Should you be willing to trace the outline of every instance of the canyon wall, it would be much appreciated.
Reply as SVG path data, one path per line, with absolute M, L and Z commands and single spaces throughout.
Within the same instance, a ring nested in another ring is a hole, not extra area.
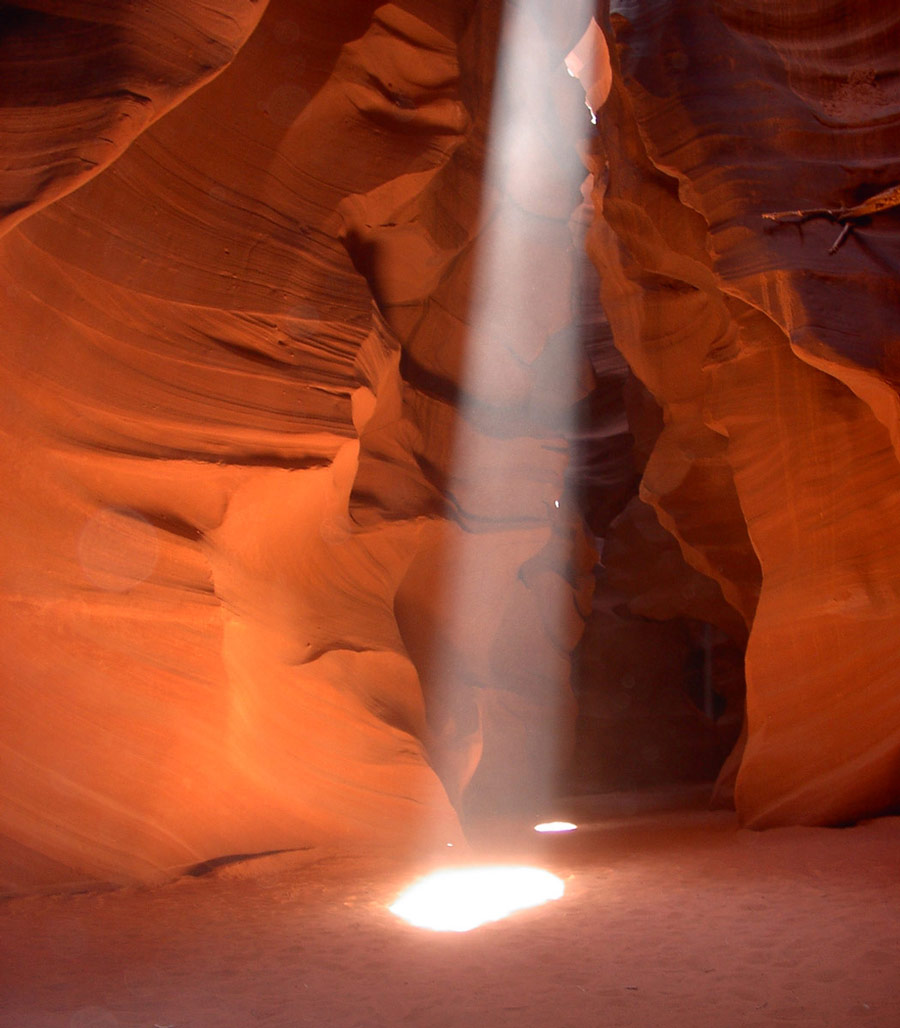
M 664 425 L 649 457 L 640 490 L 691 565 L 713 581 L 750 630 L 746 656 L 746 740 L 735 785 L 736 806 L 745 825 L 836 824 L 895 807 L 900 799 L 900 692 L 897 667 L 898 603 L 897 321 L 898 213 L 892 206 L 858 221 L 835 251 L 841 227 L 832 217 L 765 219 L 770 212 L 850 208 L 900 182 L 900 84 L 896 64 L 900 15 L 879 3 L 846 6 L 830 0 L 678 3 L 612 3 L 605 23 L 615 64 L 614 90 L 602 111 L 593 160 L 597 217 L 588 246 L 601 272 L 604 302 L 617 344 L 662 409 Z
M 857 219 L 835 252 L 836 219 L 769 220 L 771 211 L 848 208 L 898 183 L 898 17 L 873 1 L 847 10 L 835 0 L 615 3 L 607 11 L 580 4 L 373 0 L 221 0 L 207 5 L 33 2 L 4 13 L 0 264 L 2 321 L 0 641 L 0 882 L 8 893 L 96 882 L 153 881 L 224 856 L 325 845 L 409 850 L 463 843 L 462 826 L 495 813 L 540 816 L 558 785 L 588 789 L 709 775 L 745 728 L 721 774 L 718 793 L 748 825 L 836 824 L 898 805 L 897 572 L 896 209 Z M 703 648 L 724 710 L 700 712 L 689 665 Z M 740 664 L 746 646 L 746 720 Z
M 3 749 L 1 863 L 7 892 L 95 881 L 151 881 L 220 856 L 323 845 L 404 849 L 461 844 L 459 817 L 514 808 L 536 814 L 561 760 L 558 738 L 573 715 L 567 668 L 589 606 L 593 553 L 566 490 L 568 411 L 595 387 L 573 329 L 571 217 L 583 173 L 573 141 L 559 141 L 586 121 L 580 88 L 561 61 L 585 28 L 547 5 L 524 26 L 525 48 L 542 66 L 514 88 L 529 102 L 529 174 L 510 157 L 484 181 L 502 4 L 343 1 L 327 6 L 296 0 L 250 2 L 192 7 L 70 4 L 65 18 L 33 4 L 8 24 L 7 125 L 28 125 L 5 175 L 2 462 Z M 499 310 L 479 294 L 499 238 L 507 248 L 490 274 L 509 291 Z M 489 358 L 472 371 L 470 335 Z M 96 45 L 84 65 L 86 34 Z

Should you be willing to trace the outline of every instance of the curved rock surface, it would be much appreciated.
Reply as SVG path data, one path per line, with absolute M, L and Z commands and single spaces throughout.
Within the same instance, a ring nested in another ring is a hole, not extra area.
M 601 114 L 602 149 L 595 157 L 597 221 L 590 246 L 603 274 L 604 299 L 618 345 L 664 410 L 665 425 L 645 471 L 641 492 L 679 542 L 688 562 L 718 582 L 724 596 L 752 627 L 747 652 L 747 741 L 735 787 L 738 811 L 750 826 L 839 823 L 890 808 L 900 801 L 896 769 L 900 745 L 900 706 L 896 664 L 898 479 L 896 417 L 897 212 L 889 209 L 860 223 L 834 254 L 829 252 L 840 228 L 821 217 L 796 226 L 765 221 L 765 212 L 850 206 L 897 183 L 900 100 L 894 57 L 900 33 L 900 14 L 874 2 L 853 7 L 825 0 L 792 4 L 727 2 L 614 4 L 607 26 L 618 63 L 614 93 Z
M 167 0 L 141 5 L 118 0 L 98 4 L 89 0 L 21 0 L 4 5 L 0 30 L 0 58 L 4 71 L 0 89 L 0 142 L 5 157 L 0 173 L 0 231 L 5 231 L 35 210 L 78 187 L 110 164 L 148 126 L 227 66 L 256 26 L 268 0 L 219 0 L 210 4 L 188 4 Z
M 3 828 L 0 855 L 6 888 L 13 891 L 82 880 L 149 880 L 222 855 L 327 844 L 403 847 L 461 842 L 458 814 L 539 803 L 558 761 L 556 724 L 567 714 L 568 659 L 587 613 L 593 555 L 565 493 L 567 411 L 593 389 L 593 375 L 571 329 L 573 245 L 569 223 L 582 174 L 572 137 L 561 168 L 560 133 L 582 132 L 582 95 L 561 61 L 583 30 L 548 8 L 525 27 L 529 48 L 546 66 L 531 84 L 534 171 L 525 182 L 510 165 L 485 189 L 486 144 L 501 6 L 410 1 L 394 4 L 274 0 L 227 70 L 185 99 L 210 57 L 179 38 L 167 7 L 121 20 L 115 39 L 160 35 L 185 58 L 159 88 L 155 115 L 182 99 L 92 182 L 54 157 L 69 132 L 37 105 L 21 154 L 46 153 L 52 173 L 13 180 L 16 217 L 78 187 L 4 236 L 3 449 Z M 536 253 L 542 260 L 514 304 L 476 323 L 475 270 L 498 235 L 514 242 L 512 282 Z M 160 75 L 167 49 L 145 43 L 151 68 L 102 59 L 111 80 L 86 89 L 74 147 L 87 155 L 110 112 L 105 94 Z M 67 20 L 21 15 L 19 52 L 75 52 L 86 13 L 75 3 Z M 228 23 L 235 49 L 260 10 L 238 4 L 204 9 L 206 46 L 225 59 L 214 31 Z M 470 333 L 482 335 L 494 372 L 464 378 Z M 459 564 L 478 569 L 478 588 L 450 586 Z M 520 304 L 540 283 L 539 305 Z M 514 313 L 517 332 L 499 329 Z
M 328 844 L 408 848 L 462 842 L 461 821 L 496 812 L 541 813 L 574 745 L 583 787 L 706 775 L 734 738 L 741 694 L 735 659 L 748 637 L 746 731 L 721 776 L 746 824 L 840 823 L 896 806 L 900 715 L 896 682 L 897 559 L 896 209 L 859 219 L 833 255 L 838 228 L 825 216 L 794 225 L 762 218 L 771 211 L 849 207 L 895 183 L 900 95 L 893 67 L 900 17 L 872 0 L 848 12 L 836 0 L 616 3 L 589 31 L 589 5 L 364 0 L 113 4 L 31 2 L 4 14 L 0 191 L 4 220 L 0 521 L 3 691 L 0 863 L 8 892 L 96 881 L 149 881 L 220 856 Z M 702 643 L 729 706 L 719 725 L 698 711 L 696 655 Z M 639 742 L 611 768 L 606 748 L 627 720 Z M 574 695 L 569 664 L 589 619 Z M 595 536 L 603 550 L 594 610 Z M 497 61 L 515 32 L 519 57 Z

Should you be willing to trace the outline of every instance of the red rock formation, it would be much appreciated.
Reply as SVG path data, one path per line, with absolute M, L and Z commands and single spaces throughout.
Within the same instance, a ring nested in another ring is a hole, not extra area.
M 836 823 L 882 810 L 900 801 L 896 771 L 900 725 L 895 663 L 897 515 L 896 380 L 893 369 L 896 248 L 893 212 L 876 214 L 831 255 L 838 229 L 823 218 L 797 228 L 771 224 L 762 215 L 773 210 L 847 206 L 896 182 L 899 100 L 893 63 L 900 26 L 897 13 L 873 2 L 852 7 L 825 0 L 792 5 L 731 2 L 617 4 L 608 27 L 617 57 L 616 87 L 601 116 L 602 151 L 595 160 L 598 218 L 590 246 L 602 272 L 605 303 L 618 345 L 664 410 L 665 425 L 643 477 L 642 494 L 679 542 L 688 562 L 718 582 L 726 599 L 752 624 L 747 655 L 747 743 L 737 781 L 737 808 L 748 825 Z
M 272 0 L 260 25 L 225 71 L 147 130 L 103 174 L 14 227 L 5 237 L 3 467 L 4 746 L 2 861 L 6 885 L 14 890 L 75 880 L 146 880 L 218 855 L 339 842 L 406 846 L 460 838 L 454 808 L 520 804 L 548 786 L 571 649 L 577 642 L 591 586 L 589 546 L 572 551 L 580 519 L 552 502 L 564 496 L 566 408 L 592 386 L 589 366 L 556 382 L 558 360 L 573 361 L 569 214 L 579 198 L 560 166 L 558 114 L 581 129 L 581 94 L 561 62 L 583 28 L 546 11 L 530 27 L 531 48 L 546 62 L 552 90 L 531 82 L 535 165 L 529 185 L 511 166 L 484 197 L 482 179 L 500 7 L 425 3 L 320 5 Z M 539 306 L 506 310 L 515 331 L 473 327 L 474 284 L 485 225 L 513 234 L 541 289 Z M 79 10 L 64 22 L 21 17 L 21 38 L 70 52 Z M 67 141 L 50 112 L 36 112 L 22 151 L 54 155 Z M 487 335 L 499 375 L 464 383 L 468 333 Z M 78 146 L 92 154 L 109 84 L 86 87 Z M 14 179 L 23 200 L 39 207 L 84 179 L 52 157 L 57 179 L 45 189 Z M 446 580 L 462 560 L 479 568 L 478 587 L 456 597 L 462 613 L 448 622 Z M 164 11 L 149 25 L 123 17 L 122 38 L 169 31 Z M 454 463 L 462 435 L 480 456 L 477 470 Z M 232 10 L 221 6 L 205 13 L 217 26 Z M 158 93 L 170 104 L 183 95 L 168 85 Z M 500 488 L 489 476 L 514 461 Z M 103 73 L 126 76 L 110 56 Z M 459 414 L 466 391 L 476 404 Z
M 416 838 L 423 808 L 441 839 L 457 838 L 456 818 L 423 755 L 423 699 L 392 614 L 393 595 L 415 550 L 419 524 L 356 532 L 347 515 L 359 450 L 352 416 L 365 417 L 354 361 L 367 332 L 370 296 L 339 240 L 339 200 L 403 174 L 424 174 L 444 160 L 454 135 L 442 123 L 385 131 L 397 108 L 366 71 L 374 59 L 425 66 L 407 30 L 425 33 L 442 77 L 453 82 L 454 42 L 396 7 L 373 19 L 370 4 L 343 4 L 322 18 L 315 5 L 273 3 L 259 29 L 226 72 L 148 131 L 106 173 L 5 236 L 3 258 L 11 283 L 4 293 L 4 410 L 4 734 L 4 865 L 13 888 L 74 878 L 139 878 L 221 854 L 300 846 L 349 837 L 384 844 Z M 458 132 L 462 106 L 446 104 Z
M 140 132 L 227 66 L 259 21 L 267 0 L 219 0 L 213 5 L 186 4 L 168 0 L 141 6 L 119 0 L 99 4 L 80 0 L 20 0 L 3 6 L 0 57 L 5 72 L 0 87 L 0 131 L 5 159 L 0 175 L 0 230 L 4 231 L 32 212 L 81 185 L 111 163 Z
M 795 208 L 844 208 L 896 182 L 897 98 L 890 58 L 898 17 L 871 2 L 847 14 L 837 1 L 620 4 L 603 22 L 612 57 L 582 7 L 422 0 L 187 4 L 20 4 L 4 17 L 3 174 L 2 498 L 0 504 L 3 704 L 0 865 L 12 891 L 81 880 L 148 880 L 226 854 L 334 843 L 406 846 L 460 839 L 459 820 L 502 809 L 535 811 L 554 783 L 575 718 L 568 665 L 591 609 L 594 557 L 577 505 L 603 543 L 605 569 L 581 665 L 579 739 L 589 781 L 660 780 L 647 763 L 604 771 L 595 751 L 635 664 L 635 734 L 683 777 L 707 773 L 734 725 L 714 727 L 687 702 L 701 621 L 715 625 L 731 715 L 740 696 L 730 658 L 748 634 L 746 750 L 734 752 L 737 807 L 747 824 L 838 823 L 897 804 L 894 653 L 897 403 L 893 329 L 893 210 L 875 213 L 829 254 L 838 228 L 820 217 L 796 228 L 761 216 Z M 589 153 L 596 220 L 578 194 L 585 94 L 600 123 Z M 616 355 L 579 253 L 585 231 L 616 347 Z M 502 31 L 521 25 L 522 64 L 496 65 Z

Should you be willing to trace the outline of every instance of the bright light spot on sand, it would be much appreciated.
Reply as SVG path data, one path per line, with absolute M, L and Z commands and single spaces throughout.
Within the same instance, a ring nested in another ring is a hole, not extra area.
M 549 872 L 537 868 L 518 866 L 496 866 L 498 867 L 448 869 L 430 874 L 405 890 L 389 908 L 396 915 L 414 926 L 437 931 L 466 932 L 486 923 L 500 920 L 518 910 L 531 908 L 562 897 L 564 890 L 564 882 Z
M 554 500 L 554 504 L 555 508 L 559 509 L 560 507 L 560 502 L 557 498 L 557 500 Z
M 541 833 L 561 833 L 573 831 L 577 829 L 577 825 L 571 822 L 557 821 L 540 823 L 534 826 L 535 831 Z

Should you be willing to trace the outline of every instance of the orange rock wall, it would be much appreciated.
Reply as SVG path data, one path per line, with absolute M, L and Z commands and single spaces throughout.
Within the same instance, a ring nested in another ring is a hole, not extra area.
M 3 39 L 2 158 L 0 491 L 0 755 L 0 867 L 7 892 L 96 881 L 152 881 L 216 856 L 322 844 L 411 848 L 461 841 L 460 822 L 498 811 L 537 814 L 557 782 L 574 732 L 585 755 L 608 742 L 609 683 L 635 679 L 634 731 L 690 776 L 721 757 L 741 696 L 733 689 L 725 733 L 702 721 L 684 695 L 687 654 L 702 621 L 748 653 L 746 741 L 722 772 L 746 824 L 839 823 L 896 806 L 900 723 L 893 662 L 898 605 L 895 210 L 862 221 L 832 256 L 837 227 L 823 218 L 796 227 L 764 221 L 765 211 L 850 205 L 897 182 L 896 16 L 874 1 L 847 10 L 835 0 L 620 3 L 600 13 L 612 67 L 582 5 L 536 4 L 521 24 L 525 62 L 511 79 L 496 62 L 503 32 L 525 8 L 497 1 L 245 0 L 207 4 L 17 4 Z M 578 714 L 568 682 L 570 662 L 589 617 Z M 582 519 L 603 542 L 602 586 L 592 614 L 594 552 Z M 607 770 L 591 756 L 601 781 L 656 780 L 640 768 Z M 686 752 L 656 717 L 694 733 L 703 754 Z M 600 275 L 601 314 L 582 257 L 585 245 Z
M 214 5 L 186 4 L 173 0 L 137 5 L 120 0 L 98 3 L 87 0 L 23 0 L 3 7 L 0 58 L 4 71 L 0 94 L 0 131 L 5 159 L 0 174 L 0 225 L 5 230 L 39 208 L 83 184 L 108 165 L 148 126 L 227 66 L 257 24 L 266 7 L 266 0 L 222 0 Z
M 573 354 L 569 217 L 582 198 L 559 190 L 557 115 L 583 122 L 582 96 L 561 61 L 583 29 L 546 11 L 529 30 L 555 84 L 537 120 L 557 133 L 540 148 L 531 193 L 501 179 L 485 197 L 482 182 L 501 4 L 343 1 L 328 5 L 292 0 L 197 7 L 158 5 L 129 17 L 132 5 L 71 5 L 65 18 L 35 9 L 14 20 L 7 51 L 26 68 L 29 92 L 6 107 L 9 119 L 29 120 L 18 158 L 7 162 L 9 229 L 3 238 L 2 489 L 2 824 L 0 854 L 5 889 L 18 891 L 82 881 L 146 881 L 221 855 L 325 844 L 404 847 L 460 842 L 457 810 L 514 805 L 548 787 L 559 720 L 567 711 L 568 656 L 581 633 L 593 559 L 574 511 L 552 507 L 565 490 L 566 454 L 559 414 L 593 388 L 586 359 L 571 388 L 547 397 L 554 362 L 540 359 L 549 341 Z M 518 329 L 491 337 L 498 375 L 464 385 L 478 400 L 468 420 L 459 414 L 479 241 L 487 224 L 512 225 L 522 254 L 539 255 L 540 304 L 516 313 Z M 444 583 L 457 564 L 461 539 L 480 580 L 450 622 Z M 455 467 L 456 436 L 480 438 L 478 472 Z M 93 19 L 104 22 L 90 76 L 77 61 Z M 491 488 L 492 461 L 522 472 Z M 46 91 L 51 78 L 76 107 Z
M 643 476 L 641 494 L 677 539 L 688 562 L 718 583 L 724 596 L 751 628 L 747 653 L 747 741 L 736 783 L 736 804 L 745 824 L 836 824 L 889 808 L 900 802 L 900 693 L 895 655 L 898 635 L 897 456 L 896 209 L 877 214 L 860 224 L 835 254 L 828 253 L 840 228 L 821 217 L 796 227 L 763 220 L 765 212 L 849 206 L 897 182 L 900 106 L 895 64 L 900 16 L 880 3 L 848 5 L 822 0 L 794 4 L 727 2 L 614 4 L 606 26 L 616 64 L 615 89 L 600 118 L 600 140 L 594 160 L 596 221 L 589 245 L 603 279 L 603 298 L 618 346 L 663 409 L 665 425 Z

